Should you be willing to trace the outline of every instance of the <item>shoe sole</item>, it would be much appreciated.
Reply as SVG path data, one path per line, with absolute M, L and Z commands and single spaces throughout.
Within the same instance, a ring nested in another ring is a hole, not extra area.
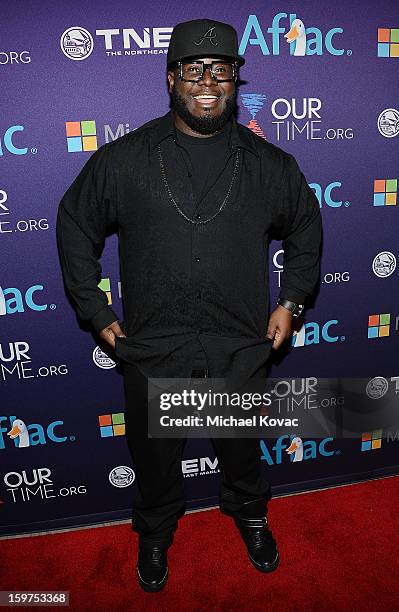
M 167 569 L 165 574 L 161 581 L 156 585 L 155 586 L 151 586 L 150 584 L 145 582 L 141 577 L 137 566 L 136 568 L 137 575 L 138 577 L 138 581 L 142 589 L 147 592 L 158 592 L 163 589 L 166 583 L 168 576 L 168 569 Z
M 273 562 L 266 568 L 262 566 L 260 566 L 257 562 L 253 560 L 251 556 L 248 553 L 248 556 L 252 564 L 257 570 L 265 573 L 273 571 L 278 568 L 279 562 L 279 553 L 277 552 L 276 556 Z

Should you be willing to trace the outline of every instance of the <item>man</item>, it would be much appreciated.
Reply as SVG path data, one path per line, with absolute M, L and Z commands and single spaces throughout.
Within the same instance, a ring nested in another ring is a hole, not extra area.
M 312 295 L 319 276 L 321 220 L 318 202 L 292 155 L 258 137 L 235 119 L 238 71 L 245 61 L 238 53 L 237 33 L 230 25 L 205 18 L 177 24 L 172 33 L 167 56 L 167 76 L 172 110 L 113 142 L 103 145 L 91 156 L 60 202 L 57 220 L 57 237 L 64 280 L 78 312 L 113 349 L 123 366 L 127 437 L 136 473 L 137 490 L 133 506 L 132 528 L 139 534 L 138 581 L 145 591 L 158 591 L 164 587 L 168 575 L 167 554 L 179 518 L 185 511 L 184 489 L 181 463 L 184 441 L 180 439 L 160 439 L 147 437 L 147 377 L 219 377 L 250 382 L 264 376 L 271 349 L 277 349 L 290 337 L 292 317 L 301 313 L 306 298 Z M 221 465 L 220 509 L 234 518 L 254 567 L 263 572 L 275 570 L 279 562 L 278 548 L 267 523 L 267 505 L 272 493 L 260 466 L 258 439 L 221 438 L 212 440 Z M 108 227 L 118 225 L 124 313 L 124 330 L 98 284 L 101 277 L 100 257 Z M 272 237 L 284 241 L 284 268 L 278 306 L 269 314 L 268 245 Z

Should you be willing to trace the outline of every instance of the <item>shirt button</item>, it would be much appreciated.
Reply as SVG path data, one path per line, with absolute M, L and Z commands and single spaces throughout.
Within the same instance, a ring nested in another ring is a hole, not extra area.
M 200 262 L 200 257 L 196 257 L 195 260 L 195 262 Z
M 201 219 L 201 215 L 199 214 L 197 214 L 196 217 L 197 219 Z

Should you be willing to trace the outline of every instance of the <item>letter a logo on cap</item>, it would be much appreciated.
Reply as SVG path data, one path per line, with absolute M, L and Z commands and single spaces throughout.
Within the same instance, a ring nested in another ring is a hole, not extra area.
M 198 42 L 194 41 L 194 44 L 199 45 L 206 39 L 208 39 L 214 46 L 218 46 L 218 43 L 216 39 L 216 33 L 214 33 L 215 27 L 215 26 L 211 27 L 207 31 L 201 38 Z

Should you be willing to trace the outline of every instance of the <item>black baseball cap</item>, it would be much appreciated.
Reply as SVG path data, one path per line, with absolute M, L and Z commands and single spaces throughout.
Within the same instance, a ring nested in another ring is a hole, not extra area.
M 209 19 L 197 19 L 176 24 L 171 35 L 167 56 L 167 66 L 169 67 L 179 60 L 197 57 L 221 57 L 233 59 L 241 66 L 245 63 L 245 59 L 238 54 L 238 40 L 236 30 L 230 25 L 222 22 Z

